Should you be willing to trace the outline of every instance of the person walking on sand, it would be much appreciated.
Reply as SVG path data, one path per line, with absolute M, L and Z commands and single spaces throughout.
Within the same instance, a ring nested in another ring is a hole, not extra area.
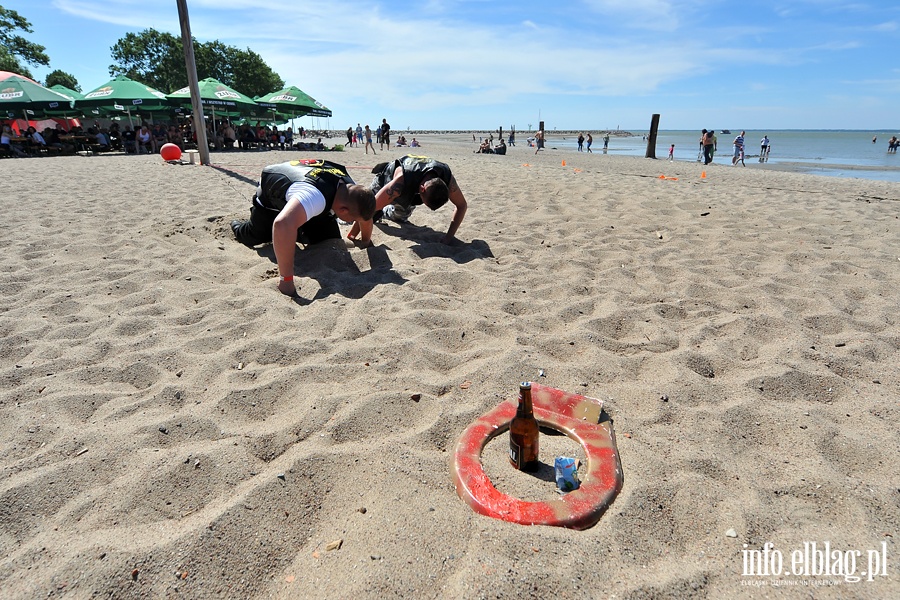
M 675 144 L 671 144 L 669 149 L 668 156 L 668 160 L 673 161 L 674 159 L 674 154 Z
M 538 130 L 535 135 L 535 144 L 536 148 L 535 155 L 544 147 L 544 134 L 543 130 Z
M 741 131 L 739 135 L 734 138 L 733 145 L 733 149 L 732 166 L 736 166 L 739 160 L 744 167 L 744 141 L 745 131 Z
M 761 141 L 761 146 L 760 153 L 759 162 L 763 162 L 767 159 L 769 148 L 770 142 L 768 137 L 765 134 Z
M 383 217 L 398 223 L 406 223 L 416 207 L 423 204 L 435 211 L 449 201 L 454 207 L 450 225 L 440 242 L 449 245 L 455 242 L 455 235 L 467 211 L 467 202 L 448 165 L 429 157 L 408 155 L 393 161 L 376 165 L 373 169 L 375 176 L 371 185 L 376 201 L 376 211 L 374 219 L 356 220 L 347 237 L 365 247 L 370 244 L 374 222 Z
M 586 135 L 586 150 L 588 153 L 592 153 L 591 147 L 593 139 L 591 134 L 589 131 Z
M 583 146 L 585 138 L 584 137 L 583 133 L 579 133 L 577 140 L 578 146 L 578 152 L 582 152 L 583 150 Z
M 298 241 L 306 245 L 319 243 L 328 239 L 341 239 L 337 218 L 349 222 L 372 218 L 375 210 L 375 194 L 364 186 L 355 184 L 344 166 L 326 161 L 292 161 L 268 166 L 263 169 L 250 211 L 250 218 L 245 221 L 235 220 L 230 223 L 236 240 L 250 247 L 272 242 L 280 277 L 278 290 L 285 295 L 296 296 L 297 290 L 293 282 L 296 245 Z
M 367 124 L 364 131 L 365 143 L 365 150 L 367 155 L 370 147 L 374 156 L 376 154 L 374 148 L 372 137 L 372 132 L 368 124 Z

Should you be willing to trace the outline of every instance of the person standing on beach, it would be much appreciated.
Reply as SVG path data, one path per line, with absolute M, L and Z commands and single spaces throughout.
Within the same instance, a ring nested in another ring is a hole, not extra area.
M 297 292 L 293 280 L 296 245 L 298 241 L 307 245 L 341 237 L 336 218 L 348 222 L 371 218 L 375 210 L 375 198 L 371 190 L 354 183 L 343 166 L 326 161 L 292 161 L 264 167 L 253 200 L 248 221 L 231 221 L 231 227 L 237 241 L 251 247 L 272 242 L 280 276 L 278 290 L 285 295 L 296 296 Z
M 586 136 L 586 150 L 588 153 L 592 153 L 591 147 L 593 139 L 592 136 L 590 132 L 588 132 Z
M 745 166 L 744 161 L 744 141 L 745 131 L 741 131 L 739 135 L 734 138 L 733 145 L 733 150 L 732 165 L 735 166 L 739 161 Z
M 543 130 L 538 130 L 535 135 L 535 144 L 536 148 L 535 155 L 544 147 L 544 134 Z
M 435 211 L 449 201 L 454 207 L 450 225 L 440 242 L 451 245 L 455 240 L 455 235 L 467 211 L 467 202 L 447 164 L 428 157 L 408 155 L 390 162 L 377 165 L 372 172 L 376 174 L 370 187 L 375 194 L 376 208 L 381 214 L 376 213 L 374 218 L 356 220 L 347 237 L 365 246 L 370 245 L 374 220 L 380 220 L 381 216 L 399 223 L 407 222 L 415 207 L 423 204 Z
M 714 146 L 713 133 L 703 128 L 701 141 L 704 165 L 707 165 L 711 163 L 713 159 Z
M 387 123 L 386 118 L 384 118 L 381 127 L 381 148 L 383 151 L 385 143 L 390 150 L 390 125 Z
M 368 124 L 365 127 L 364 135 L 365 137 L 365 150 L 367 155 L 370 147 L 371 147 L 373 155 L 375 155 L 374 145 L 372 139 L 372 132 Z
M 357 148 L 359 143 L 363 143 L 363 130 L 359 122 L 355 130 L 357 142 Z
M 671 144 L 669 150 L 668 156 L 668 160 L 673 161 L 674 159 L 674 154 L 675 144 Z
M 585 138 L 584 137 L 583 133 L 579 133 L 579 135 L 577 139 L 578 147 L 578 151 L 581 152 L 583 151 L 583 146 Z
M 768 137 L 765 134 L 761 141 L 761 148 L 760 153 L 759 162 L 763 162 L 767 159 L 768 155 L 770 142 Z
M 698 155 L 697 162 L 704 162 L 705 152 L 704 154 L 705 137 L 707 132 L 706 128 L 701 131 L 701 136 L 699 140 L 699 150 Z
M 608 150 L 609 140 L 610 142 L 610 136 L 608 132 L 604 135 L 603 142 L 603 150 L 606 151 Z

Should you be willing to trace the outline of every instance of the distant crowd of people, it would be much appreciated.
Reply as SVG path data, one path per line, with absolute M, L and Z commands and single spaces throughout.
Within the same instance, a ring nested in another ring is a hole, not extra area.
M 165 144 L 173 144 L 184 150 L 197 147 L 197 136 L 190 119 L 186 119 L 179 123 L 144 123 L 134 126 L 113 121 L 107 127 L 98 121 L 86 128 L 81 125 L 73 125 L 68 131 L 59 124 L 54 128 L 47 127 L 40 133 L 33 126 L 19 134 L 15 133 L 9 122 L 3 124 L 0 140 L 0 156 L 23 157 L 53 154 L 73 154 L 80 151 L 95 153 L 119 151 L 131 154 L 157 154 Z M 255 126 L 245 122 L 235 127 L 231 121 L 224 119 L 215 123 L 207 122 L 206 127 L 207 142 L 211 150 L 225 150 L 236 149 L 245 150 L 292 149 L 323 151 L 328 150 L 321 137 L 307 139 L 308 131 L 302 127 L 298 130 L 296 141 L 293 129 L 289 126 L 282 129 L 259 122 Z

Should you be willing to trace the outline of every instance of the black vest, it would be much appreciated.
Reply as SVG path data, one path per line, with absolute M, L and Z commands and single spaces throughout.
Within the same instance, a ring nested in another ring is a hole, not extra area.
M 402 158 L 397 159 L 387 164 L 380 174 L 376 176 L 373 182 L 373 192 L 376 193 L 393 179 L 396 168 L 402 167 L 404 180 L 403 187 L 399 196 L 393 203 L 408 207 L 419 205 L 423 203 L 419 193 L 419 188 L 426 176 L 434 174 L 449 186 L 452 176 L 451 170 L 447 164 L 425 156 L 408 155 Z
M 326 202 L 325 214 L 331 211 L 337 190 L 341 181 L 351 186 L 353 182 L 345 167 L 329 161 L 317 160 L 293 161 L 268 166 L 263 169 L 260 181 L 260 191 L 257 195 L 257 203 L 264 207 L 272 210 L 281 211 L 287 204 L 286 194 L 292 184 L 305 181 L 313 185 L 324 195 Z

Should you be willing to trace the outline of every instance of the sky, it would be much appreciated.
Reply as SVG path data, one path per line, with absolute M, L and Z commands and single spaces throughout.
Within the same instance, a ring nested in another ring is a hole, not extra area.
M 648 130 L 653 113 L 660 114 L 660 129 L 715 130 L 836 129 L 899 130 L 900 70 L 900 0 L 781 0 L 777 1 L 679 0 L 350 0 L 299 1 L 269 0 L 187 0 L 192 35 L 200 42 L 214 41 L 255 52 L 289 85 L 296 85 L 333 111 L 333 117 L 318 122 L 334 130 L 368 123 L 374 128 L 385 117 L 395 130 L 494 130 L 499 127 L 530 131 L 543 119 L 547 130 Z M 111 48 L 128 33 L 152 28 L 181 36 L 176 0 L 49 0 L 2 0 L 2 7 L 15 10 L 32 24 L 33 33 L 21 35 L 46 47 L 51 66 L 31 69 L 40 82 L 55 68 L 75 76 L 84 93 L 105 84 L 110 78 Z

